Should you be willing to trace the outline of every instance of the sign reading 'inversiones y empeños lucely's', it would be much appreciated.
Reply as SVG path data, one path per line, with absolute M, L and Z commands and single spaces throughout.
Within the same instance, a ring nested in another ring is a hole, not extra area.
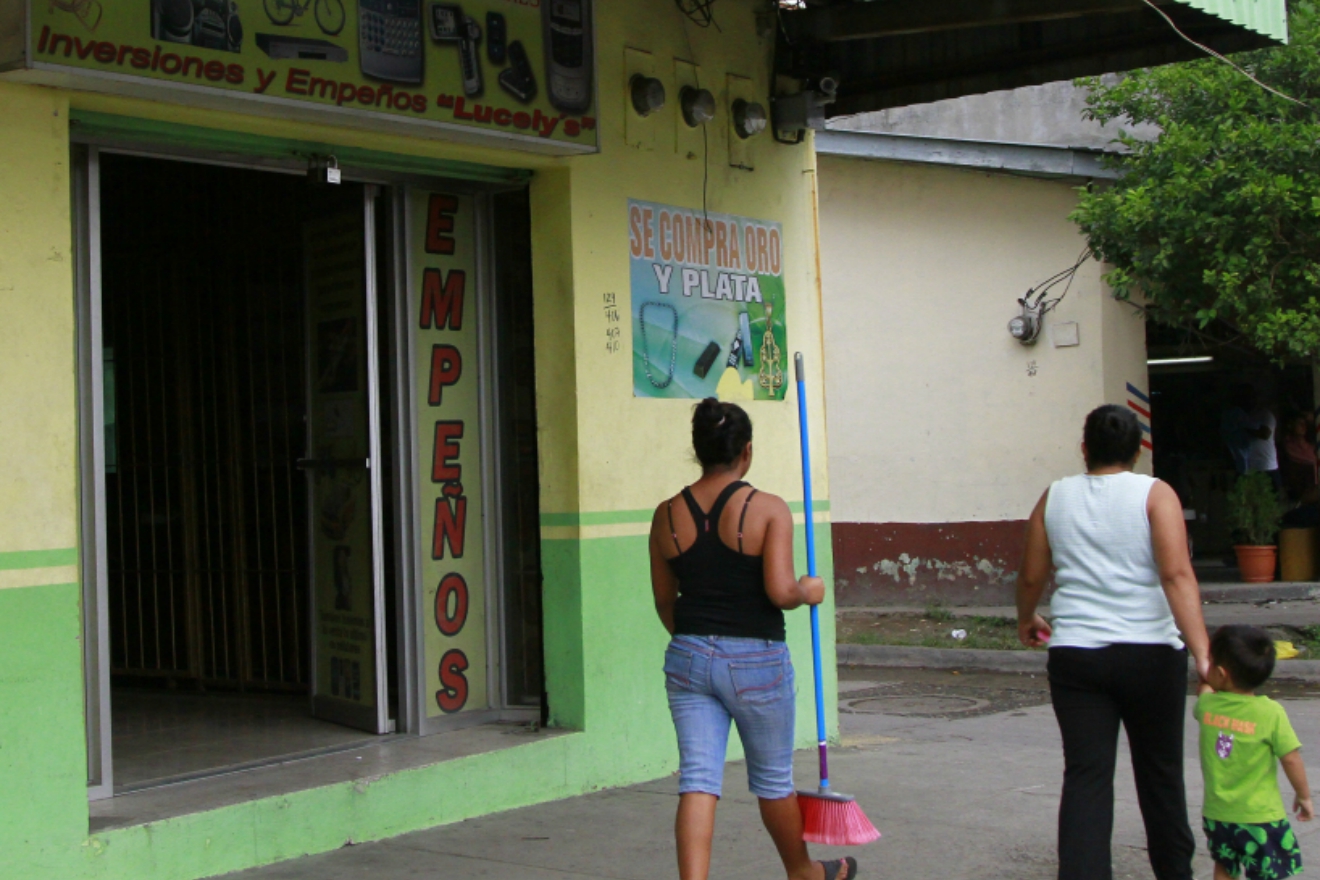
M 282 105 L 297 113 L 319 112 L 349 123 L 352 119 L 459 130 L 559 149 L 595 149 L 596 109 L 591 0 L 549 0 L 527 4 L 496 0 L 143 0 L 125 4 L 103 0 L 29 0 L 3 6 L 27 16 L 26 23 L 0 21 L 0 34 L 11 24 L 29 37 L 19 58 L 0 57 L 0 64 L 27 67 L 39 81 L 43 71 L 83 77 L 84 88 L 142 94 L 145 87 L 168 100 L 194 103 L 200 96 L 252 109 Z

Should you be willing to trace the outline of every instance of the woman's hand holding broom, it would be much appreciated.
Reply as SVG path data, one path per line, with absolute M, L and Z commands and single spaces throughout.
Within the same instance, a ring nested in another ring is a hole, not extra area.
M 798 586 L 802 597 L 801 604 L 812 606 L 821 604 L 825 597 L 825 584 L 822 578 L 809 575 L 804 575 L 799 579 Z

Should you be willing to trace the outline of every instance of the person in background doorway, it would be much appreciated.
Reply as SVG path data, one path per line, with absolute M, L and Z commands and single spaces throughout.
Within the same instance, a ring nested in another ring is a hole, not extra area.
M 1220 423 L 1220 436 L 1232 459 L 1235 471 L 1240 475 L 1246 473 L 1247 451 L 1250 440 L 1244 428 L 1248 418 L 1247 410 L 1242 403 L 1249 401 L 1254 393 L 1247 384 L 1234 387 L 1231 405 L 1222 412 Z
M 1246 382 L 1234 388 L 1233 404 L 1225 413 L 1221 423 L 1221 435 L 1233 455 L 1235 466 L 1240 474 L 1262 472 L 1269 473 L 1277 488 L 1281 488 L 1278 459 L 1274 438 L 1276 427 L 1275 417 L 1269 409 L 1261 404 L 1254 387 Z
M 1279 464 L 1283 485 L 1291 500 L 1297 502 L 1314 500 L 1317 483 L 1317 461 L 1313 439 L 1313 430 L 1306 414 L 1298 412 L 1286 419 L 1279 443 Z
M 1204 786 L 1203 825 L 1214 866 L 1214 880 L 1229 880 L 1245 875 L 1246 880 L 1283 880 L 1300 872 L 1302 865 L 1301 853 L 1278 787 L 1276 759 L 1295 791 L 1293 808 L 1300 822 L 1312 821 L 1314 808 L 1298 739 L 1282 706 L 1254 691 L 1269 679 L 1275 664 L 1275 647 L 1269 632 L 1252 626 L 1231 625 L 1219 628 L 1211 641 L 1211 666 L 1193 712 L 1200 728 L 1200 755 Z
M 1320 491 L 1317 487 L 1317 459 L 1312 439 L 1314 431 L 1309 418 L 1305 413 L 1298 412 L 1285 421 L 1279 452 L 1280 472 L 1284 488 L 1289 499 L 1297 505 L 1285 513 L 1281 524 L 1283 528 L 1311 528 L 1320 527 Z
M 1049 646 L 1048 673 L 1052 701 L 1063 742 L 1065 768 L 1058 824 L 1059 880 L 1112 880 L 1113 786 L 1120 724 L 1126 729 L 1153 874 L 1159 880 L 1191 880 L 1195 841 L 1188 823 L 1183 773 L 1183 733 L 1189 650 L 1203 679 L 1209 667 L 1208 637 L 1203 620 L 1199 589 L 1190 559 L 1181 503 L 1167 483 L 1132 472 L 1140 452 L 1141 428 L 1132 411 L 1108 404 L 1091 412 L 1085 421 L 1082 450 L 1087 472 L 1055 481 L 1043 495 L 1029 518 L 1017 586 L 1019 638 L 1027 647 Z M 1036 609 L 1052 573 L 1058 586 L 1051 600 L 1052 625 Z
M 790 880 L 853 880 L 858 869 L 854 858 L 813 863 L 803 840 L 803 820 L 792 779 L 795 709 L 794 673 L 785 639 L 784 611 L 822 602 L 825 584 L 819 577 L 795 576 L 792 515 L 782 498 L 758 491 L 743 480 L 752 464 L 752 425 L 744 409 L 709 397 L 696 406 L 692 420 L 692 442 L 703 473 L 697 481 L 657 507 L 650 532 L 650 562 L 654 601 L 660 620 L 672 637 L 664 661 L 667 694 L 678 741 L 680 762 L 679 801 L 675 827 L 679 873 L 681 880 L 706 880 L 709 874 L 716 807 L 721 794 L 726 748 L 731 723 L 736 724 L 745 752 L 750 791 L 758 798 L 762 820 L 776 846 Z

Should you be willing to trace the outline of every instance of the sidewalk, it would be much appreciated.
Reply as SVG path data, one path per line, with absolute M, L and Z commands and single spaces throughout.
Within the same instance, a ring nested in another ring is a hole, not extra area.
M 1046 654 L 1042 651 L 969 649 L 953 646 L 952 639 L 949 647 L 914 647 L 886 644 L 853 644 L 841 642 L 837 645 L 838 663 L 845 667 L 909 668 L 978 670 L 1011 673 L 1045 673 Z M 1318 588 L 1312 584 L 1272 584 L 1263 586 L 1241 585 L 1211 587 L 1206 592 L 1209 596 L 1203 607 L 1206 624 L 1212 630 L 1224 624 L 1236 623 L 1267 627 L 1296 627 L 1320 625 L 1320 600 L 1288 597 L 1308 596 Z M 1275 676 L 1320 683 L 1320 658 L 1309 652 L 1298 659 L 1279 662 Z M 945 606 L 940 612 L 951 616 L 945 629 L 957 628 L 957 618 L 982 617 L 1015 619 L 1017 610 L 1011 606 Z M 923 614 L 927 609 L 904 607 L 852 607 L 838 609 L 839 617 L 856 618 L 888 615 Z M 1048 605 L 1039 610 L 1048 617 Z M 1256 601 L 1241 601 L 1244 596 Z
M 1320 625 L 1320 584 L 1276 584 L 1266 585 L 1207 585 L 1202 587 L 1203 611 L 1207 625 L 1211 628 L 1230 623 L 1241 623 L 1262 626 L 1299 626 Z M 1016 608 L 1010 605 L 991 606 L 942 606 L 940 611 L 958 617 L 981 616 L 986 617 L 1016 618 Z M 837 608 L 837 613 L 843 616 L 906 613 L 923 613 L 927 608 L 904 606 L 853 606 Z M 1049 605 L 1042 605 L 1040 611 L 1048 617 Z
M 866 670 L 841 683 L 843 747 L 831 753 L 835 787 L 854 793 L 884 836 L 880 842 L 856 851 L 862 879 L 944 877 L 948 880 L 1049 880 L 1055 875 L 1055 824 L 1062 764 L 1059 741 L 1043 679 L 1024 676 L 952 676 L 948 673 Z M 403 880 L 407 878 L 558 880 L 581 878 L 652 880 L 675 877 L 672 830 L 677 780 L 671 778 L 527 808 L 374 843 L 363 844 L 230 876 L 244 880 Z M 745 770 L 740 762 L 727 767 L 711 876 L 731 880 L 770 880 L 784 875 L 745 787 Z M 1130 770 L 1123 757 L 1118 774 L 1114 850 L 1115 878 L 1150 878 Z M 1320 700 L 1291 699 L 1284 701 L 1303 740 L 1311 747 L 1320 719 Z M 1195 815 L 1201 791 L 1193 724 L 1189 717 L 1187 775 L 1189 802 Z M 1320 859 L 1320 830 L 1314 823 L 1297 827 L 1308 859 Z M 797 778 L 805 786 L 815 773 L 813 752 L 798 753 Z M 1209 860 L 1198 851 L 1197 878 L 1210 877 Z M 913 712 L 961 714 L 962 718 L 924 717 Z M 828 857 L 841 852 L 820 847 L 814 854 Z M 960 695 L 951 694 L 948 683 L 957 681 Z M 1204 848 L 1196 819 L 1198 846 Z

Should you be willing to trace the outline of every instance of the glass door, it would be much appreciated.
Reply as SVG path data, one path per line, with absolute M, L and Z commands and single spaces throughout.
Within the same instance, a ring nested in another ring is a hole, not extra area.
M 105 472 L 106 445 L 105 394 L 106 367 L 101 328 L 99 153 L 94 147 L 79 147 L 73 153 L 73 195 L 78 351 L 80 489 L 80 556 L 83 593 L 82 611 L 83 619 L 88 795 L 92 801 L 113 796 L 110 699 L 110 665 L 106 583 Z
M 388 699 L 384 596 L 379 365 L 378 357 L 375 186 L 364 186 L 360 207 L 326 214 L 305 224 L 303 231 L 306 260 L 308 423 L 307 457 L 298 463 L 308 474 L 313 663 L 311 684 L 312 710 L 316 717 L 375 733 L 393 731 Z

